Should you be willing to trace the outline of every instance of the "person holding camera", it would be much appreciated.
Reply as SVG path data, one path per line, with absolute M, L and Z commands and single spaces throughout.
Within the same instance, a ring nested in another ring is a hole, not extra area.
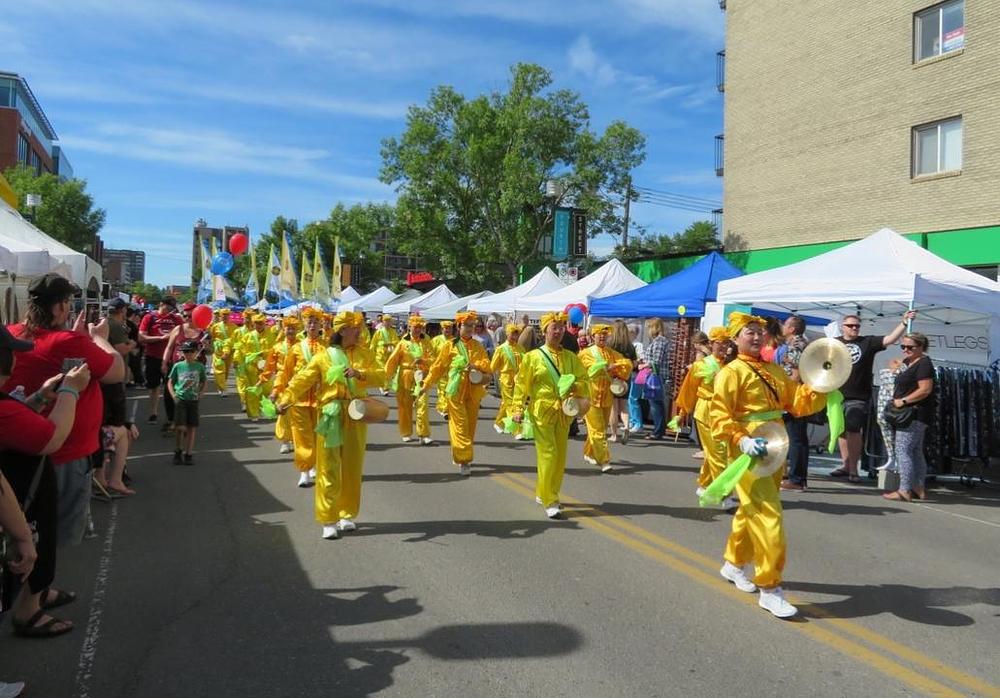
M 910 332 L 903 337 L 900 347 L 904 353 L 903 366 L 895 378 L 892 406 L 898 410 L 908 410 L 909 414 L 903 417 L 904 423 L 895 425 L 895 451 L 899 470 L 900 482 L 898 491 L 883 494 L 884 498 L 896 501 L 908 501 L 926 498 L 925 481 L 927 466 L 923 450 L 925 434 L 934 417 L 934 366 L 929 356 L 925 353 L 929 345 L 929 339 L 922 333 Z

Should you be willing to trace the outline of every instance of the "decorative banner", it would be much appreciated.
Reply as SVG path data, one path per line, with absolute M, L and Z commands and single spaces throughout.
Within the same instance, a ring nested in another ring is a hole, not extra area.
M 251 267 L 248 279 L 244 292 L 244 299 L 247 305 L 253 305 L 257 303 L 259 299 L 257 270 L 256 265 L 255 251 L 249 238 L 249 232 L 248 234 L 247 241 L 250 251 Z
M 339 246 L 339 236 L 335 238 L 335 247 L 331 273 L 330 294 L 335 298 L 340 298 L 342 291 L 342 269 Z
M 569 256 L 570 232 L 570 227 L 572 210 L 567 208 L 557 208 L 554 214 L 553 229 L 553 240 L 552 255 L 553 259 L 560 260 L 564 259 Z
M 309 259 L 308 250 L 303 250 L 300 265 L 299 295 L 303 300 L 312 296 L 312 282 L 313 274 L 312 265 Z
M 280 286 L 280 295 L 283 300 L 294 302 L 298 297 L 298 285 L 295 270 L 295 263 L 292 255 L 289 235 L 286 231 L 282 236 L 281 243 Z
M 281 285 L 280 281 L 281 267 L 274 244 L 272 243 L 269 254 L 266 289 L 265 295 L 270 297 L 269 301 L 277 303 L 281 295 Z

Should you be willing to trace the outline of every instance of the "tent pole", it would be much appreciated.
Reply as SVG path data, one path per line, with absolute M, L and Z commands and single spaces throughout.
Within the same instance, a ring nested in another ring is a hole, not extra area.
M 908 334 L 912 331 L 912 319 L 908 319 L 906 323 L 906 328 Z M 908 312 L 913 310 L 913 300 L 911 299 L 908 304 Z

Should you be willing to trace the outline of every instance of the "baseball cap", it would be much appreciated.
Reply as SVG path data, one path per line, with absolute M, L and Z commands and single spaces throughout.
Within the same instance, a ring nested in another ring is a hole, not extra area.
M 8 349 L 16 352 L 31 351 L 34 347 L 33 342 L 22 340 L 15 338 L 3 324 L 0 324 L 0 348 Z
M 159 304 L 165 304 L 170 306 L 176 309 L 177 305 L 177 300 L 172 296 L 164 296 L 159 302 Z
M 118 310 L 122 309 L 128 306 L 127 302 L 120 298 L 115 298 L 109 302 L 107 307 L 111 309 Z
M 81 294 L 81 289 L 68 279 L 57 273 L 51 272 L 34 279 L 28 286 L 28 294 L 32 299 L 43 300 L 55 300 Z
M 182 343 L 181 348 L 181 352 L 195 351 L 199 351 L 199 345 L 197 341 L 193 340 L 187 340 Z
M 191 312 L 197 307 L 195 303 L 191 302 L 186 302 L 182 307 L 182 309 L 186 312 Z

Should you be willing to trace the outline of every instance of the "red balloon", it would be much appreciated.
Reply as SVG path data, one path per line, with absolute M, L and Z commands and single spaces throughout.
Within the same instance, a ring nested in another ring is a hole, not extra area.
M 236 256 L 240 255 L 246 252 L 248 248 L 248 241 L 247 236 L 241 233 L 236 233 L 229 238 L 228 244 L 230 253 Z
M 203 304 L 196 307 L 191 313 L 192 324 L 199 329 L 206 329 L 211 323 L 213 316 L 213 312 L 211 307 Z

